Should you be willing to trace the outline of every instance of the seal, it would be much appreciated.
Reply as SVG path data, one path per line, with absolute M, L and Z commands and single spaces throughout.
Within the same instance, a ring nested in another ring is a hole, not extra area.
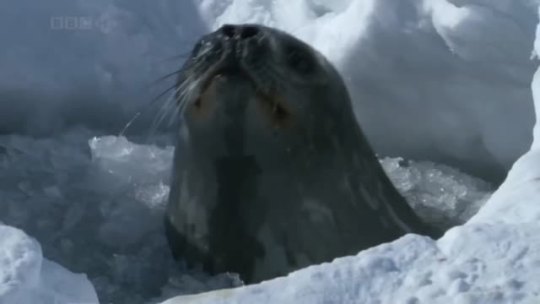
M 299 268 L 332 260 L 337 257 L 355 254 L 364 249 L 393 240 L 407 233 L 418 233 L 433 236 L 438 233 L 422 222 L 389 180 L 354 117 L 348 92 L 340 75 L 324 56 L 296 38 L 279 30 L 258 25 L 226 25 L 200 39 L 179 73 L 177 88 L 179 131 L 174 160 L 170 193 L 165 222 L 167 237 L 175 257 L 187 261 L 189 265 L 202 264 L 209 273 L 236 272 L 247 283 L 257 282 L 286 274 Z

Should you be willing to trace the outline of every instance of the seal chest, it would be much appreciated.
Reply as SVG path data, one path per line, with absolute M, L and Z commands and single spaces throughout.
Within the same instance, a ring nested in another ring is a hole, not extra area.
M 353 116 L 349 96 L 340 76 L 326 59 L 311 47 L 291 36 L 275 29 L 256 25 L 227 25 L 201 38 L 182 69 L 178 82 L 178 103 L 181 125 L 174 160 L 171 189 L 165 223 L 169 242 L 175 256 L 192 264 L 202 263 L 208 272 L 237 272 L 245 282 L 256 282 L 282 275 L 299 268 L 332 260 L 337 257 L 354 254 L 369 247 L 395 239 L 409 232 L 433 234 L 417 217 L 387 178 Z

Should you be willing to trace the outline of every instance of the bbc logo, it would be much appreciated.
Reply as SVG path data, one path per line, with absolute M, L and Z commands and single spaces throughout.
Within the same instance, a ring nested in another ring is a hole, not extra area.
M 107 32 L 111 30 L 113 26 L 113 23 L 109 21 L 94 18 L 86 16 L 59 16 L 55 17 L 51 17 L 50 22 L 50 28 L 53 30 L 65 30 L 69 31 L 90 30 L 97 30 Z

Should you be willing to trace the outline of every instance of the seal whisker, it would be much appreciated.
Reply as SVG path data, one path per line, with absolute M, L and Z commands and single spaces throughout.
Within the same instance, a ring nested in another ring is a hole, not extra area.
M 164 104 L 153 123 L 151 129 L 156 130 L 161 124 L 169 116 L 168 125 L 172 125 L 176 119 L 182 115 L 186 105 L 190 97 L 193 93 L 194 88 L 193 84 L 198 82 L 193 80 L 194 76 L 188 76 L 185 80 L 175 86 L 174 92 L 171 94 Z
M 177 86 L 171 86 L 155 97 L 147 103 L 141 106 L 140 108 L 126 124 L 119 133 L 119 136 L 124 136 L 127 131 L 133 124 L 140 117 L 142 113 L 148 111 L 160 98 L 164 96 L 175 88 Z
M 148 136 L 153 135 L 159 128 L 168 115 L 173 115 L 171 110 L 175 108 L 176 99 L 175 97 L 182 88 L 182 84 L 180 85 L 175 85 L 167 89 L 164 93 L 160 94 L 161 97 L 168 93 L 171 93 L 165 101 L 154 118 L 149 129 Z
M 199 86 L 200 80 L 194 80 L 192 81 L 188 81 L 188 87 L 185 88 L 179 95 L 177 99 L 178 101 L 177 105 L 178 111 L 177 115 L 182 116 L 183 116 L 185 110 L 187 106 L 190 101 L 193 101 L 194 97 L 197 93 L 196 91 L 198 90 Z
M 180 87 L 173 86 L 174 90 L 166 100 L 163 104 L 153 121 L 150 130 L 152 133 L 156 131 L 160 126 L 167 116 L 167 115 L 171 115 L 171 111 L 175 106 L 175 96 L 180 88 Z
M 133 123 L 133 122 L 137 120 L 141 114 L 141 111 L 138 111 L 128 122 L 119 133 L 118 136 L 125 136 L 125 134 L 129 128 L 130 128 Z
M 178 69 L 178 70 L 168 73 L 151 82 L 149 85 L 149 87 L 156 85 L 165 80 L 173 76 L 178 76 L 181 72 L 182 74 L 182 69 Z

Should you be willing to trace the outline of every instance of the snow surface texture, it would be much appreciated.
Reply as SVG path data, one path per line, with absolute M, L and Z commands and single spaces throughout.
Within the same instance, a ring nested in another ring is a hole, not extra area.
M 441 240 L 437 241 L 415 235 L 408 235 L 392 243 L 382 245 L 362 252 L 356 256 L 336 259 L 332 263 L 313 266 L 291 274 L 285 278 L 281 278 L 242 288 L 216 291 L 200 295 L 173 298 L 162 304 L 203 304 L 230 303 L 239 304 L 264 303 L 303 304 L 332 303 L 434 303 L 479 304 L 538 303 L 540 299 L 538 280 L 540 276 L 540 249 L 537 223 L 518 223 L 505 225 L 487 224 L 476 225 L 470 224 L 450 230 Z
M 31 303 L 50 304 L 97 303 L 98 299 L 93 287 L 85 275 L 72 274 L 61 266 L 53 262 L 43 259 L 40 245 L 21 230 L 3 225 L 0 221 L 0 304 L 26 304 Z
M 0 39 L 5 47 L 0 50 L 0 133 L 21 132 L 36 134 L 51 134 L 60 129 L 82 124 L 91 128 L 99 128 L 110 134 L 117 132 L 137 109 L 172 83 L 172 78 L 156 87 L 147 87 L 152 81 L 178 68 L 198 36 L 227 22 L 258 22 L 287 30 L 315 46 L 333 61 L 346 79 L 354 100 L 356 113 L 371 142 L 381 155 L 443 162 L 499 183 L 510 166 L 527 148 L 531 141 L 530 131 L 534 122 L 529 84 L 536 66 L 530 59 L 536 21 L 533 0 L 332 0 L 200 0 L 182 1 L 170 0 L 94 1 L 50 0 L 46 5 L 36 0 L 2 1 L 0 5 Z M 150 109 L 133 125 L 132 134 L 139 134 L 147 128 L 156 109 Z

